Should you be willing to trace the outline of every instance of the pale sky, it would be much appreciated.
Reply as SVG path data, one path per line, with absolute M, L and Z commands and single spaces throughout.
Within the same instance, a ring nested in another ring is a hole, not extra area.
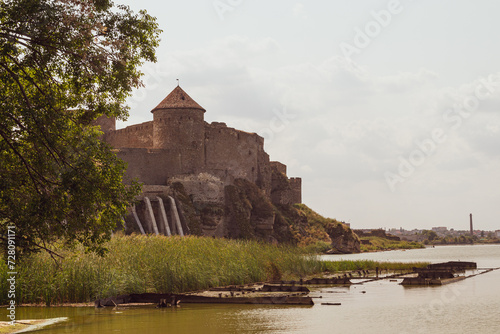
M 129 103 L 131 110 L 129 120 L 123 126 L 152 120 L 151 110 L 180 82 L 183 89 L 206 110 L 205 120 L 226 122 L 230 127 L 257 133 L 265 138 L 265 149 L 273 159 L 288 165 L 288 175 L 302 177 L 304 203 L 322 215 L 350 223 L 352 228 L 427 228 L 442 226 L 458 229 L 469 229 L 469 213 L 473 213 L 475 228 L 483 230 L 500 230 L 500 38 L 500 1 L 494 0 L 383 0 L 295 1 L 193 0 L 187 1 L 115 0 L 130 5 L 134 12 L 144 8 L 157 19 L 163 32 L 161 44 L 157 51 L 158 63 L 144 65 L 145 87 L 135 92 Z

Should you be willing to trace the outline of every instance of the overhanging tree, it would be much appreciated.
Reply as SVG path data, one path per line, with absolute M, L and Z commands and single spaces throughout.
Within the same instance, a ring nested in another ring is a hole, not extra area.
M 128 108 L 124 104 L 132 89 L 142 85 L 140 67 L 144 61 L 156 61 L 155 49 L 158 45 L 160 32 L 156 20 L 144 11 L 135 14 L 126 6 L 114 6 L 110 0 L 1 0 L 0 6 L 0 235 L 5 242 L 6 225 L 15 225 L 17 246 L 26 251 L 44 248 L 47 243 L 56 239 L 75 240 L 93 250 L 102 251 L 101 243 L 109 239 L 111 231 L 139 190 L 138 184 L 126 186 L 121 182 L 126 166 L 116 156 L 110 147 L 99 139 L 101 133 L 91 123 L 101 115 L 123 119 L 128 115 Z

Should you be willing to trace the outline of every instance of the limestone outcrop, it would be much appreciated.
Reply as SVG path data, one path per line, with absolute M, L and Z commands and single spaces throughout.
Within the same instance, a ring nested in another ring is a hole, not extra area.
M 147 205 L 144 201 L 139 201 L 136 206 L 136 211 L 142 223 L 145 233 L 156 233 L 152 219 L 154 215 L 158 232 L 164 231 L 159 205 L 164 202 L 164 209 L 172 235 L 178 234 L 181 228 L 186 235 L 195 235 L 213 237 L 222 237 L 238 239 L 256 239 L 276 243 L 285 243 L 306 246 L 318 244 L 332 253 L 352 253 L 359 252 L 359 238 L 344 224 L 334 219 L 324 218 L 303 204 L 276 204 L 255 184 L 245 179 L 236 179 L 231 185 L 224 185 L 217 177 L 203 174 L 175 178 L 169 186 L 145 186 L 143 195 L 151 199 Z M 126 216 L 126 233 L 141 233 L 133 215 Z M 180 220 L 180 228 L 174 223 L 175 217 L 170 197 L 174 199 Z M 163 201 L 154 200 L 162 197 Z

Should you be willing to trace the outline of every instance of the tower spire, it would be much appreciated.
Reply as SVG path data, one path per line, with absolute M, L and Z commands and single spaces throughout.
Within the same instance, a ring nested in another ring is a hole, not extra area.
M 205 109 L 203 108 L 197 103 L 178 85 L 165 99 L 152 110 L 153 114 L 156 110 L 165 109 L 196 109 L 205 112 Z

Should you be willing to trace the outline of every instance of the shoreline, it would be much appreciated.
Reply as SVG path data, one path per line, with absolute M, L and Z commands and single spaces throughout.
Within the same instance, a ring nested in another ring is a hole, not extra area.
M 317 278 L 329 278 L 340 275 L 348 275 L 356 279 L 359 272 L 370 272 L 375 273 L 376 269 L 387 272 L 408 271 L 415 266 L 422 267 L 428 264 L 423 262 L 412 262 L 408 263 L 400 262 L 383 262 L 367 260 L 352 261 L 350 260 L 333 260 L 331 261 L 320 261 L 324 266 L 324 270 L 320 272 L 310 273 L 301 277 L 298 276 L 283 280 L 286 281 L 296 280 L 297 282 L 301 279 L 304 281 Z M 82 308 L 95 306 L 95 301 L 87 302 L 51 303 L 49 306 L 44 303 L 26 303 L 17 305 L 16 307 L 41 307 L 46 308 L 69 307 Z M 252 285 L 268 283 L 273 284 L 277 281 L 284 281 L 282 280 L 273 280 L 265 282 L 262 281 L 248 282 L 242 285 Z M 178 292 L 182 294 L 193 294 L 207 289 L 200 289 L 196 290 Z M 149 303 L 133 303 L 129 306 L 145 306 L 150 305 Z M 209 287 L 208 289 L 217 289 L 227 287 L 227 285 Z M 0 308 L 5 308 L 9 305 L 0 305 Z
M 476 243 L 472 244 L 468 243 L 465 243 L 461 244 L 434 244 L 422 245 L 425 247 L 415 248 L 404 248 L 386 249 L 370 250 L 362 251 L 358 253 L 342 253 L 338 254 L 332 253 L 326 253 L 318 254 L 322 256 L 325 255 L 332 255 L 336 256 L 361 254 L 368 253 L 378 253 L 383 252 L 400 251 L 421 250 L 429 248 L 439 247 L 452 246 L 489 246 L 500 245 L 500 243 Z
M 30 294 L 18 291 L 20 299 L 15 301 L 21 305 L 31 304 L 36 305 L 45 304 L 49 305 L 76 304 L 91 302 L 100 297 L 129 293 L 181 293 L 200 290 L 218 286 L 239 285 L 257 282 L 284 280 L 299 280 L 309 275 L 318 275 L 325 271 L 329 272 L 368 269 L 388 265 L 362 261 L 348 261 L 331 263 L 320 260 L 318 256 L 306 252 L 301 248 L 284 245 L 278 246 L 247 240 L 216 239 L 190 236 L 183 238 L 173 238 L 154 236 L 139 236 L 116 236 L 106 245 L 110 250 L 104 258 L 92 253 L 88 253 L 80 246 L 73 249 L 68 249 L 56 244 L 52 247 L 65 258 L 56 263 L 47 253 L 37 253 L 25 259 L 19 266 L 18 279 L 21 287 Z M 7 290 L 0 291 L 0 304 L 8 305 Z M 6 264 L 2 261 L 1 265 L 4 269 Z
M 479 245 L 483 246 L 494 245 L 500 245 L 500 241 L 499 243 L 484 243 L 477 242 L 473 243 L 466 243 L 448 244 L 431 244 L 425 245 L 425 248 L 432 248 L 432 246 L 474 246 Z

